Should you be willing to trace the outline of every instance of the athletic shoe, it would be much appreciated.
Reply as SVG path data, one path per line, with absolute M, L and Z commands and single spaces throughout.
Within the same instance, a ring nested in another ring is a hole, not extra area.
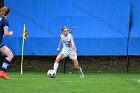
M 80 78 L 84 78 L 84 74 L 82 73 L 80 73 Z
M 9 79 L 9 78 L 5 72 L 4 71 L 0 71 L 0 78 L 7 79 L 5 80 Z

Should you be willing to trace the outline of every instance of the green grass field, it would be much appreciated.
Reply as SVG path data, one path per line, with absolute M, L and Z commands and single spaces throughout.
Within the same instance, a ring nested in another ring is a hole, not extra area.
M 23 75 L 20 75 L 20 73 L 16 73 L 10 72 L 8 74 L 11 79 L 10 80 L 6 80 L 0 79 L 0 93 L 140 93 L 140 73 L 131 73 L 127 74 L 117 73 L 87 73 L 85 74 L 85 78 L 83 79 L 80 78 L 78 73 L 65 73 L 67 74 L 58 73 L 56 78 L 48 78 L 46 74 L 47 73 L 42 73 L 36 72 L 38 73 L 32 72 L 33 73 L 29 72 L 23 73 Z

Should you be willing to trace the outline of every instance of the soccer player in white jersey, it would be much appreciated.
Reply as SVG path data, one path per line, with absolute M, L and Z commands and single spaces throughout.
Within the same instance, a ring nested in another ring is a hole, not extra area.
M 57 50 L 58 52 L 60 49 L 61 44 L 63 43 L 63 47 L 61 52 L 60 53 L 56 58 L 53 69 L 54 69 L 55 72 L 57 72 L 57 69 L 59 65 L 59 61 L 63 59 L 68 56 L 73 62 L 76 69 L 78 69 L 80 72 L 80 77 L 83 78 L 84 78 L 84 75 L 82 69 L 79 65 L 77 58 L 76 48 L 74 43 L 73 36 L 68 32 L 68 28 L 65 26 L 63 26 L 62 30 L 63 34 L 60 35 L 60 40 Z

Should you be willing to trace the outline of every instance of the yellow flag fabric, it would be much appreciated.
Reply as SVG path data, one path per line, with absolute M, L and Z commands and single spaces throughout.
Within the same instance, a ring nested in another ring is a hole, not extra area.
M 28 39 L 28 34 L 26 29 L 26 25 L 24 24 L 23 34 L 23 38 L 26 39 Z

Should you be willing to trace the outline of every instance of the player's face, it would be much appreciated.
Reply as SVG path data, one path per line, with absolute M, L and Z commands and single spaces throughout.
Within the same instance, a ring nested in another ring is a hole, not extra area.
M 8 13 L 5 17 L 7 19 L 9 15 Z
M 68 34 L 68 29 L 67 28 L 63 30 L 63 33 L 66 37 Z

